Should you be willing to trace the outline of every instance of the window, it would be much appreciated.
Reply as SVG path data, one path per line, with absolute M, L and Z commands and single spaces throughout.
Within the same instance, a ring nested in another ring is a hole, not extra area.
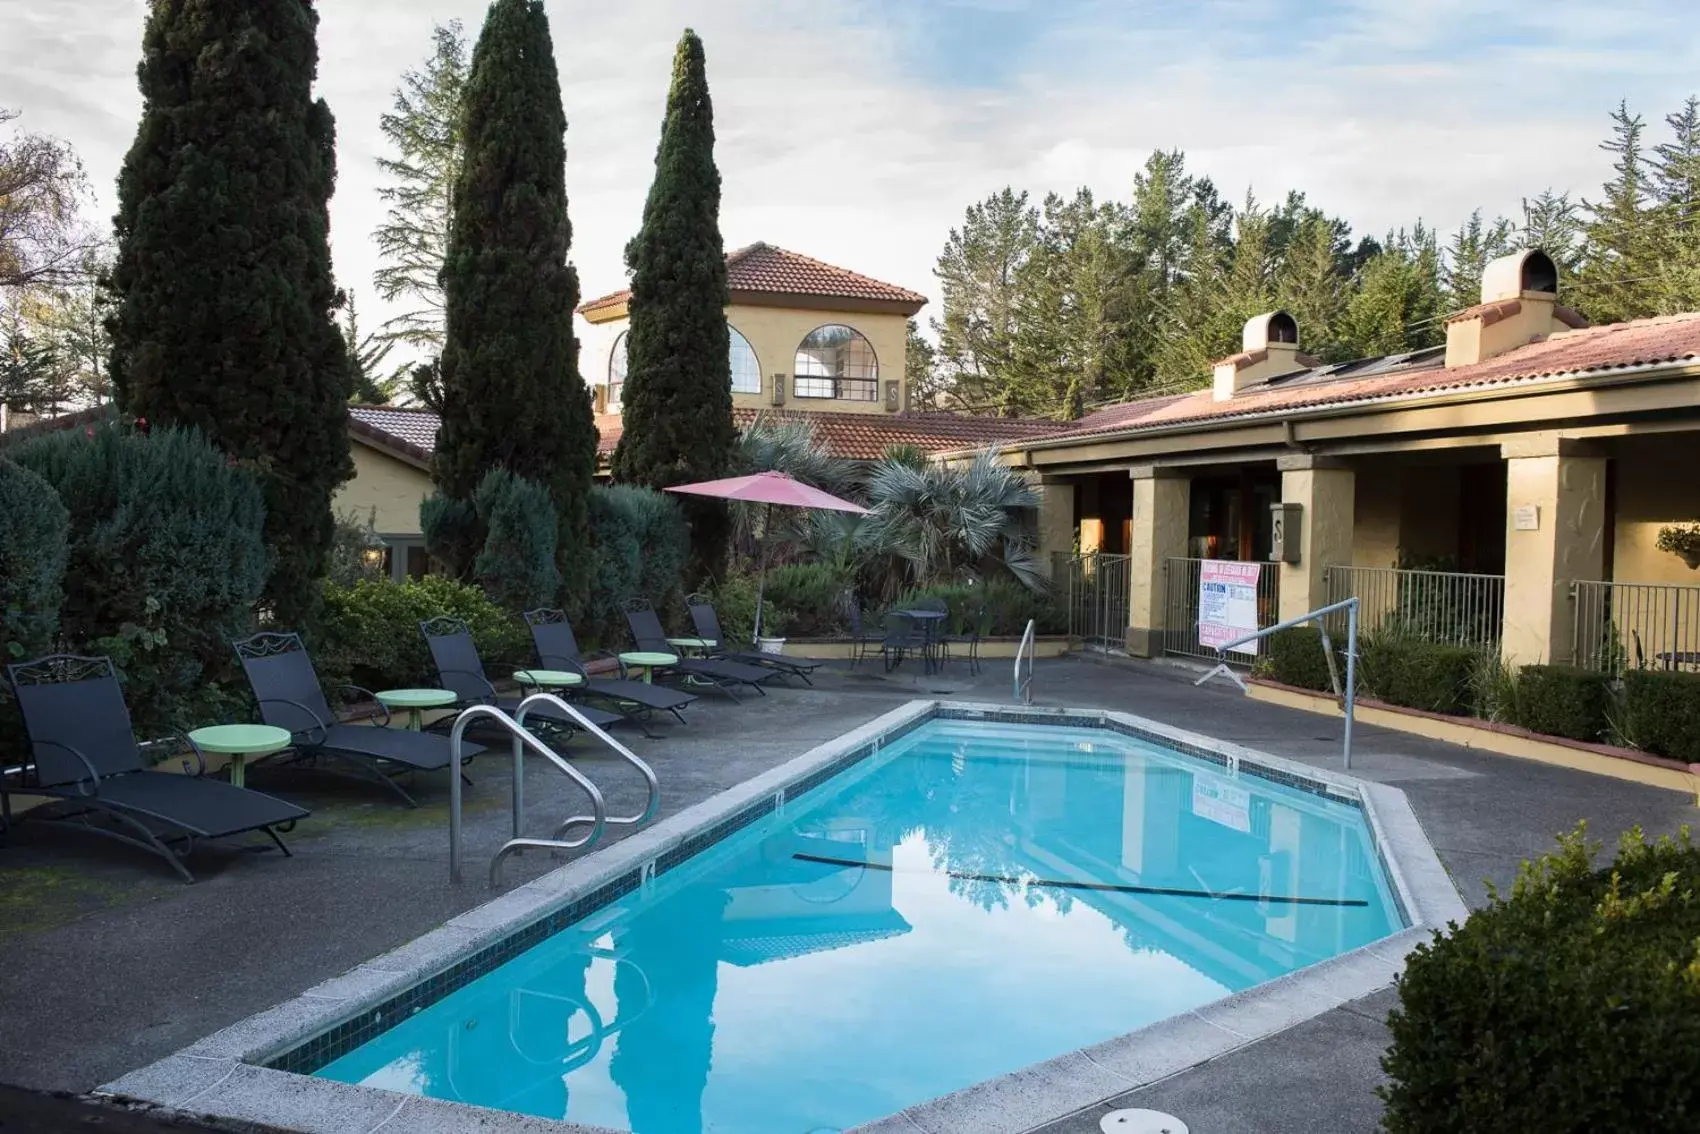
M 800 398 L 836 398 L 842 400 L 873 402 L 878 400 L 878 365 L 872 346 L 864 336 L 849 326 L 830 323 L 813 331 L 799 344 L 794 363 L 794 396 Z
M 607 408 L 610 413 L 619 408 L 622 402 L 623 388 L 627 377 L 628 359 L 627 348 L 628 332 L 622 332 L 615 341 L 610 353 L 608 372 L 608 391 Z
M 762 390 L 762 375 L 757 355 L 745 337 L 734 327 L 729 324 L 731 388 L 734 393 L 749 393 L 760 394 Z

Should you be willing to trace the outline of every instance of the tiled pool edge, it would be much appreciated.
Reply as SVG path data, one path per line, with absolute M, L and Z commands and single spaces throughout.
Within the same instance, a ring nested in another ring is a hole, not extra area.
M 661 873 L 934 717 L 1096 726 L 1160 742 L 1211 762 L 1362 806 L 1371 827 L 1381 863 L 1409 928 L 1393 937 L 1133 1033 L 922 1103 L 858 1131 L 1024 1131 L 1225 1053 L 1389 984 L 1412 945 L 1466 912 L 1402 793 L 1124 713 L 924 700 L 909 702 L 844 735 L 632 835 L 490 900 L 418 939 L 97 1089 L 97 1093 L 127 1098 L 217 1119 L 271 1123 L 302 1131 L 451 1130 L 616 1134 L 600 1128 L 334 1082 L 263 1065 L 415 991 L 429 1004 L 432 980 L 447 980 L 458 965 L 479 964 L 475 973 L 505 962 L 553 923 L 565 924 L 638 888 L 646 865 Z M 380 1031 L 395 1023 L 392 1015 L 363 1023 Z

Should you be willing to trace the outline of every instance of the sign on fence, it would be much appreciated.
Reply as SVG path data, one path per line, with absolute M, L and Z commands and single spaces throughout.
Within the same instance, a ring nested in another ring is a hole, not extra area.
M 1200 565 L 1200 584 L 1198 626 L 1199 644 L 1205 648 L 1217 648 L 1259 630 L 1257 588 L 1262 564 L 1224 560 L 1205 560 Z M 1232 652 L 1256 655 L 1258 643 L 1255 639 L 1233 648 Z

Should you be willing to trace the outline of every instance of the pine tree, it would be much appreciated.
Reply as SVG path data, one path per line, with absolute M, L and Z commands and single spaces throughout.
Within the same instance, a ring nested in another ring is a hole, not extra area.
M 1349 301 L 1340 324 L 1340 337 L 1347 352 L 1354 357 L 1382 356 L 1435 345 L 1444 340 L 1444 301 L 1439 253 L 1433 233 L 1419 222 L 1411 233 L 1389 234 L 1381 251 L 1366 263 L 1359 277 L 1358 288 Z
M 1511 250 L 1513 231 L 1511 223 L 1502 217 L 1488 224 L 1483 221 L 1481 210 L 1477 208 L 1455 233 L 1447 249 L 1443 276 L 1444 302 L 1449 310 L 1458 311 L 1481 303 L 1482 274 L 1487 264 Z
M 1328 217 L 1318 209 L 1307 209 L 1292 222 L 1276 272 L 1276 305 L 1290 314 L 1298 324 L 1301 347 L 1307 353 L 1328 362 L 1344 361 L 1349 352 L 1339 343 L 1338 330 L 1350 292 L 1350 247 L 1344 222 Z
M 1661 314 L 1700 309 L 1700 98 L 1690 96 L 1679 111 L 1665 116 L 1672 133 L 1671 140 L 1655 146 L 1652 167 L 1656 217 L 1657 308 Z
M 1577 286 L 1582 311 L 1594 322 L 1615 322 L 1652 314 L 1656 309 L 1657 245 L 1647 162 L 1643 144 L 1644 120 L 1629 112 L 1624 102 L 1612 114 L 1613 136 L 1600 147 L 1616 156 L 1613 166 L 1615 177 L 1604 186 L 1601 202 L 1584 202 L 1590 216 L 1586 228 L 1587 245 Z
M 383 372 L 383 364 L 394 349 L 396 340 L 380 334 L 361 333 L 355 299 L 351 293 L 347 298 L 342 329 L 351 368 L 350 405 L 387 405 L 400 387 L 402 380 L 402 371 Z
M 627 378 L 623 398 L 623 433 L 612 462 L 615 481 L 659 488 L 724 476 L 730 467 L 738 436 L 732 417 L 729 332 L 724 310 L 729 300 L 723 245 L 719 227 L 720 177 L 714 161 L 713 115 L 701 39 L 688 28 L 678 43 L 656 161 L 656 172 L 645 204 L 642 227 L 625 251 L 632 276 Z M 729 532 L 726 509 L 719 502 L 704 500 L 687 506 L 699 568 L 718 571 Z
M 939 359 L 956 401 L 966 409 L 1013 412 L 1016 399 L 1011 395 L 1016 373 L 1015 342 L 1019 327 L 1020 283 L 1026 263 L 1035 255 L 1039 240 L 1039 213 L 1028 204 L 1028 195 L 1007 188 L 966 210 L 961 229 L 952 229 L 934 269 L 944 295 L 943 317 L 931 324 L 939 337 Z
M 566 125 L 548 22 L 542 0 L 494 0 L 474 51 L 464 99 L 465 154 L 457 183 L 443 279 L 446 302 L 446 339 L 440 361 L 442 416 L 434 472 L 440 491 L 453 502 L 468 502 L 490 469 L 502 468 L 546 486 L 558 513 L 560 558 L 566 596 L 577 602 L 587 590 L 587 497 L 594 468 L 596 438 L 589 395 L 579 374 L 572 318 L 579 294 L 576 272 L 566 261 L 572 233 L 566 210 L 564 136 Z
M 1583 228 L 1576 205 L 1567 194 L 1556 194 L 1549 188 L 1533 199 L 1524 198 L 1522 202 L 1523 222 L 1517 235 L 1523 247 L 1541 249 L 1551 257 L 1560 272 L 1561 284 L 1575 273 L 1582 251 Z
M 333 531 L 331 493 L 352 471 L 347 433 L 348 361 L 333 312 L 340 298 L 333 282 L 328 242 L 328 203 L 334 183 L 334 122 L 326 104 L 311 97 L 317 62 L 316 15 L 310 0 L 155 0 L 146 25 L 139 79 L 144 105 L 137 136 L 120 173 L 110 371 L 123 410 L 156 423 L 197 426 L 224 451 L 261 473 L 266 503 L 265 534 L 276 560 L 266 595 L 278 619 L 288 625 L 309 616 Z
M 905 372 L 911 407 L 916 410 L 931 411 L 944 408 L 938 404 L 939 389 L 936 377 L 936 347 L 921 335 L 918 323 L 913 317 L 906 322 Z

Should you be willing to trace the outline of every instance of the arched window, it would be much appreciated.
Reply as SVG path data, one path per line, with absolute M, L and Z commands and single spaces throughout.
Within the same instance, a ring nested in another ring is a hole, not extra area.
M 794 396 L 798 398 L 837 398 L 843 400 L 873 402 L 878 400 L 878 364 L 872 345 L 859 331 L 842 324 L 828 324 L 814 330 L 799 344 L 794 363 Z
M 627 344 L 628 332 L 620 332 L 611 349 L 608 368 L 608 392 L 607 407 L 610 412 L 616 409 L 622 404 L 623 390 L 627 375 L 628 363 Z
M 731 390 L 735 393 L 747 393 L 760 394 L 762 390 L 762 375 L 758 358 L 749 342 L 736 328 L 728 324 L 730 343 Z

